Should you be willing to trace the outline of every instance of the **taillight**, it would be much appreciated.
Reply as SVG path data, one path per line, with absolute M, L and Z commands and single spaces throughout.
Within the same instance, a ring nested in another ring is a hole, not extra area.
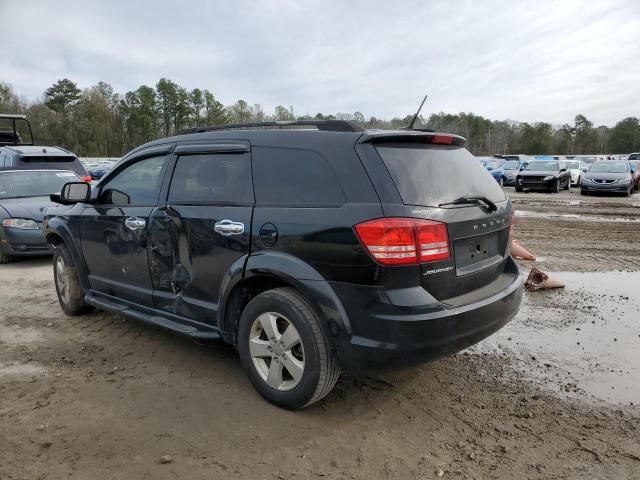
M 452 145 L 454 141 L 454 137 L 447 135 L 431 135 L 430 138 L 429 143 L 432 144 L 437 144 Z
M 92 179 L 92 177 L 88 175 L 85 175 L 80 177 L 82 182 L 89 183 L 91 183 Z
M 446 260 L 450 258 L 448 235 L 446 225 L 440 222 L 428 220 L 405 218 L 381 218 L 364 222 L 356 225 L 354 229 L 361 243 L 378 263 L 385 265 L 406 265 L 427 262 Z

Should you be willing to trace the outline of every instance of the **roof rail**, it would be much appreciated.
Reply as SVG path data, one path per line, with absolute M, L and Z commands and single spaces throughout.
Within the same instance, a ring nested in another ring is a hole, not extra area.
M 25 119 L 27 118 L 26 115 L 18 114 L 0 114 L 0 118 L 11 119 Z
M 292 126 L 314 126 L 321 131 L 344 132 L 361 132 L 365 130 L 358 125 L 352 122 L 344 120 L 297 120 L 295 121 L 277 121 L 244 123 L 238 123 L 219 125 L 191 128 L 180 131 L 177 135 L 182 135 L 196 133 L 200 133 L 219 130 L 244 129 L 250 129 L 275 127 L 280 128 Z

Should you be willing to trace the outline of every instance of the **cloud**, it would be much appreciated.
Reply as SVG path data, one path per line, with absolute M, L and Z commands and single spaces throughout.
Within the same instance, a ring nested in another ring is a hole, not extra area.
M 58 78 L 69 77 L 84 88 L 103 80 L 122 93 L 166 77 L 188 88 L 208 88 L 227 105 L 241 98 L 271 111 L 276 104 L 292 105 L 298 113 L 364 112 L 365 116 L 388 117 L 413 113 L 424 93 L 431 95 L 424 111 L 472 112 L 494 119 L 516 119 L 522 121 L 570 122 L 580 112 L 598 124 L 611 125 L 621 118 L 639 114 L 640 56 L 640 3 L 618 0 L 606 2 L 552 1 L 365 1 L 255 1 L 213 2 L 194 0 L 187 3 L 162 0 L 139 2 L 11 2 L 0 0 L 3 18 L 18 20 L 3 22 L 3 54 L 0 58 L 0 78 L 28 97 L 37 97 Z

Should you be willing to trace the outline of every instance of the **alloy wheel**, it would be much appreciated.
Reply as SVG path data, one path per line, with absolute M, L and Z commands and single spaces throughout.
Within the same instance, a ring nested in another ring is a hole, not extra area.
M 68 277 L 68 271 L 63 257 L 59 256 L 56 261 L 56 266 L 55 271 L 58 289 L 60 297 L 65 304 L 69 304 L 70 292 L 70 283 Z
M 283 315 L 273 312 L 266 312 L 257 317 L 252 325 L 249 336 L 249 349 L 253 364 L 260 377 L 271 387 L 280 391 L 289 391 L 296 387 L 300 382 L 303 376 L 305 367 L 305 356 L 301 338 L 299 333 L 292 323 Z

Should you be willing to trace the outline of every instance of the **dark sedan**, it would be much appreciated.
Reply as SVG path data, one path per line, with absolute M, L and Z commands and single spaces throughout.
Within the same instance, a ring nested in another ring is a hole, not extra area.
M 631 171 L 630 165 L 628 161 L 613 161 L 608 160 L 595 162 L 584 175 L 582 179 L 581 192 L 583 195 L 593 193 L 621 193 L 630 196 L 633 190 L 633 177 Z
M 516 177 L 515 191 L 520 192 L 526 189 L 531 190 L 541 190 L 553 192 L 559 192 L 562 187 L 570 191 L 571 185 L 571 175 L 564 161 L 560 160 L 535 160 L 523 164 L 520 169 Z
M 49 170 L 6 170 L 0 172 L 0 264 L 8 263 L 18 256 L 27 256 L 46 255 L 52 253 L 45 240 L 41 227 L 44 214 L 47 208 L 52 207 L 59 208 L 59 205 L 51 202 L 49 197 L 50 193 L 57 193 L 66 182 L 82 181 L 77 174 L 71 171 Z

